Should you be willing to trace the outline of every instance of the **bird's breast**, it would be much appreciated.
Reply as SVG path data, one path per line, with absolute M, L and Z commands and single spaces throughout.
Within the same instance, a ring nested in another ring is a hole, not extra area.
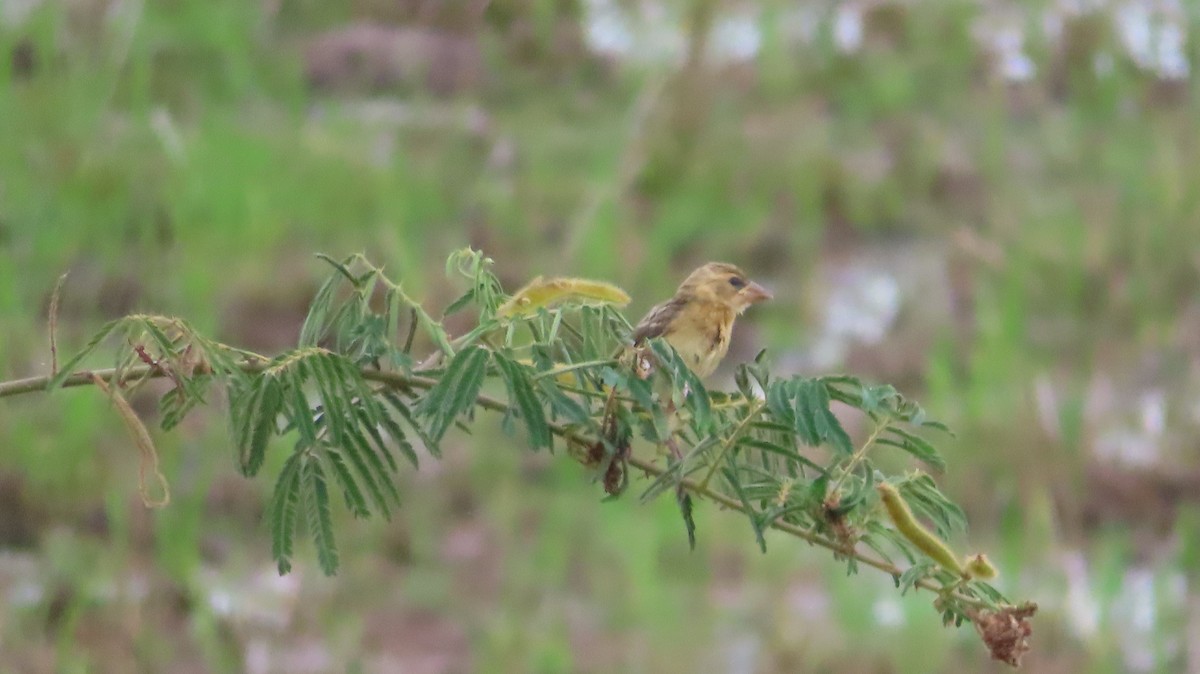
M 726 308 L 718 307 L 701 307 L 681 318 L 680 325 L 667 335 L 667 340 L 681 355 L 697 376 L 704 378 L 711 374 L 727 353 L 735 314 Z

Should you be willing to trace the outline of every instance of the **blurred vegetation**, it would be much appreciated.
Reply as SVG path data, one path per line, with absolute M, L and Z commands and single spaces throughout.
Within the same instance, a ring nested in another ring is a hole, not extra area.
M 432 307 L 455 299 L 440 261 L 467 243 L 505 263 L 497 272 L 508 290 L 543 272 L 611 279 L 633 294 L 632 320 L 699 262 L 725 258 L 772 284 L 777 299 L 740 323 L 730 362 L 708 385 L 728 389 L 733 366 L 766 345 L 789 374 L 841 372 L 894 383 L 957 431 L 942 485 L 973 522 L 972 539 L 995 551 L 1001 591 L 1040 600 L 1031 671 L 1174 672 L 1200 668 L 1192 641 L 1200 631 L 1196 383 L 1200 352 L 1200 189 L 1190 173 L 1197 160 L 1197 15 L 1188 3 L 1122 2 L 1087 11 L 1052 1 L 1012 7 L 963 3 L 672 3 L 524 0 L 456 3 L 30 0 L 0 7 L 0 379 L 48 372 L 45 311 L 57 277 L 69 268 L 58 326 L 61 347 L 72 351 L 105 320 L 136 310 L 184 315 L 203 333 L 268 354 L 292 345 L 323 270 L 310 254 L 367 251 Z M 981 668 L 973 635 L 943 630 L 923 601 L 896 600 L 887 578 L 873 597 L 818 554 L 780 540 L 762 557 L 743 521 L 701 513 L 710 530 L 690 554 L 671 504 L 600 503 L 576 465 L 523 453 L 482 428 L 434 466 L 402 479 L 403 511 L 395 520 L 342 526 L 342 573 L 332 581 L 305 567 L 280 580 L 261 541 L 266 491 L 227 470 L 231 442 L 220 420 L 197 415 L 160 443 L 172 506 L 149 514 L 136 494 L 137 457 L 102 395 L 67 395 L 0 405 L 0 648 L 8 671 L 660 671 L 947 672 Z M 153 399 L 133 399 L 138 412 L 153 418 Z

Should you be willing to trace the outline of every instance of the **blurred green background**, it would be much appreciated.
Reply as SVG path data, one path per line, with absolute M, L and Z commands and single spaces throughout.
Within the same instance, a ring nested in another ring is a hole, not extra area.
M 896 385 L 956 430 L 942 489 L 966 508 L 973 528 L 956 548 L 988 551 L 1001 568 L 1004 593 L 1040 602 L 1028 672 L 1200 672 L 1200 179 L 1200 98 L 1190 69 L 1200 62 L 1200 12 L 1192 2 L 736 2 L 732 0 L 4 0 L 0 11 L 0 379 L 47 372 L 46 313 L 55 279 L 66 270 L 58 339 L 71 352 L 107 319 L 135 310 L 180 315 L 222 340 L 272 354 L 293 345 L 308 301 L 326 270 L 311 254 L 365 252 L 437 309 L 462 292 L 443 275 L 445 255 L 467 244 L 486 250 L 509 289 L 542 272 L 616 281 L 633 294 L 632 321 L 699 263 L 715 258 L 741 264 L 777 295 L 741 321 L 729 361 L 743 361 L 765 346 L 781 374 L 847 372 Z M 527 453 L 490 418 L 403 480 L 404 507 L 393 521 L 353 522 L 341 512 L 342 574 L 326 579 L 306 552 L 291 576 L 276 576 L 261 513 L 271 482 L 238 477 L 219 403 L 158 440 L 174 501 L 150 513 L 138 498 L 136 453 L 102 394 L 76 390 L 0 402 L 0 672 L 930 672 L 999 671 L 969 626 L 944 630 L 926 595 L 900 597 L 880 573 L 850 577 L 827 555 L 777 535 L 762 556 L 742 518 L 701 507 L 698 549 L 691 553 L 671 499 L 641 506 L 631 495 L 610 504 L 571 460 Z M 153 399 L 133 401 L 153 421 Z

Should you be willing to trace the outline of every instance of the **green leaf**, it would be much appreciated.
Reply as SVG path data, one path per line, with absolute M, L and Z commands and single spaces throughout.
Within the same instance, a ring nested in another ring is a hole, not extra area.
M 386 414 L 381 414 L 377 417 L 371 412 L 375 411 L 361 399 L 353 408 L 360 427 L 372 439 L 377 451 L 387 463 L 388 467 L 392 473 L 398 472 L 399 468 L 385 440 L 379 430 L 379 425 L 389 430 L 389 434 L 393 434 L 391 427 L 396 425 Z M 399 435 L 400 439 L 403 440 L 403 435 Z M 396 426 L 396 431 L 400 430 Z
M 953 532 L 966 530 L 966 515 L 959 506 L 948 499 L 938 490 L 931 476 L 923 474 L 906 479 L 896 486 L 915 513 L 932 521 L 939 536 L 944 539 L 949 538 Z
M 562 327 L 564 316 L 564 308 L 557 307 L 549 310 L 539 310 L 539 319 L 544 320 L 543 313 L 548 313 L 550 320 L 550 325 L 546 335 L 546 342 L 550 344 L 560 343 L 558 337 L 560 328 Z M 578 352 L 576 356 L 582 356 Z
M 690 549 L 694 551 L 696 543 L 696 527 L 694 519 L 694 510 L 692 496 L 684 490 L 679 490 L 677 494 L 677 501 L 681 515 L 684 521 Z
M 323 253 L 318 253 L 314 256 L 327 263 L 333 267 L 336 273 L 334 277 L 340 274 L 348 283 L 357 288 L 362 282 L 361 278 L 354 275 L 347 266 L 356 259 L 363 260 L 364 258 L 360 255 L 353 255 L 346 257 L 343 262 L 338 262 L 331 257 Z M 366 272 L 363 276 L 368 276 L 371 272 Z
M 287 461 L 279 474 L 268 511 L 268 519 L 272 540 L 272 554 L 276 562 L 280 575 L 286 574 L 290 571 L 297 511 L 300 489 L 300 475 L 301 453 L 294 453 Z
M 404 457 L 416 469 L 416 453 L 413 448 L 400 425 L 378 401 L 374 401 L 378 408 L 378 422 L 396 445 Z M 391 457 L 390 451 L 387 456 L 394 472 L 401 469 Z
M 400 498 L 399 493 L 392 475 L 395 471 L 395 465 L 384 448 L 377 450 L 373 448 L 359 427 L 350 424 L 347 435 L 351 444 L 360 450 L 368 463 L 373 476 L 377 478 L 386 495 L 392 504 L 399 504 Z M 390 510 L 385 500 L 381 507 L 385 517 L 390 517 Z M 392 468 L 390 473 L 381 456 L 389 458 L 389 463 Z
M 822 474 L 826 472 L 824 468 L 793 450 L 750 436 L 744 436 L 738 439 L 737 444 L 742 447 L 751 448 L 764 452 L 782 457 L 790 463 L 806 466 Z
M 937 421 L 927 420 L 920 423 L 920 427 L 931 428 L 947 433 L 952 436 L 955 434 L 944 424 Z
M 807 410 L 811 412 L 815 430 L 818 436 L 840 453 L 848 456 L 854 453 L 853 444 L 849 436 L 833 413 L 829 409 L 830 399 L 825 385 L 813 381 L 813 385 L 805 387 L 804 391 L 805 399 L 804 403 Z
M 356 395 L 369 395 L 369 390 L 356 367 L 340 356 L 323 352 L 318 352 L 292 363 L 289 371 L 297 380 L 292 387 L 296 392 L 297 424 L 302 437 L 309 436 L 308 445 L 314 445 L 322 427 L 327 431 L 324 442 L 335 446 L 357 475 L 357 483 L 362 485 L 385 517 L 390 518 L 391 503 L 398 503 L 399 495 L 387 466 L 379 455 L 382 451 L 391 466 L 396 466 L 383 446 L 373 447 L 368 435 L 382 443 L 382 439 L 369 419 L 364 422 L 360 417 L 352 401 Z M 304 380 L 315 383 L 322 401 L 320 413 L 314 424 L 300 390 Z M 359 398 L 359 404 L 367 404 L 363 398 Z M 346 494 L 348 500 L 354 499 L 352 494 Z
M 443 310 L 443 318 L 451 315 L 465 308 L 475 297 L 475 289 L 472 288 L 454 301 Z
M 752 363 L 747 364 L 747 371 L 755 380 L 762 391 L 766 391 L 770 385 L 769 361 L 766 357 L 766 349 L 762 349 L 756 355 Z
M 491 320 L 484 320 L 467 333 L 461 336 L 456 339 L 460 346 L 464 347 L 476 344 L 482 338 L 501 326 L 497 321 Z
M 865 386 L 861 390 L 860 408 L 869 414 L 878 413 L 887 413 L 897 408 L 903 400 L 894 387 L 890 385 Z
M 450 362 L 438 383 L 427 392 L 419 406 L 419 413 L 428 420 L 428 435 L 436 441 L 440 441 L 456 418 L 472 408 L 486 373 L 489 350 L 478 346 L 469 346 L 460 351 Z
M 525 367 L 502 354 L 496 353 L 494 359 L 505 383 L 510 405 L 515 407 L 524 421 L 529 435 L 529 441 L 532 448 L 537 449 L 552 446 L 552 437 L 541 401 L 537 397 L 532 381 Z
M 428 436 L 421 425 L 417 422 L 411 409 L 395 391 L 385 390 L 382 394 L 383 400 L 391 406 L 396 412 L 418 436 L 428 451 L 435 456 L 440 456 L 440 450 L 436 442 Z M 417 456 L 411 445 L 407 441 L 399 440 L 401 448 L 408 456 L 413 465 L 417 466 Z M 404 437 L 400 434 L 399 439 Z
M 65 380 L 73 373 L 80 362 L 91 353 L 111 334 L 126 323 L 126 319 L 116 319 L 104 325 L 89 341 L 81 351 L 60 366 L 58 373 L 47 383 L 46 390 L 51 391 L 60 387 Z
M 689 393 L 686 401 L 692 413 L 692 423 L 696 430 L 702 434 L 712 433 L 714 425 L 710 396 L 699 378 L 679 360 L 680 369 L 678 373 L 683 380 Z
M 983 581 L 976 580 L 972 583 L 972 587 L 977 590 L 979 594 L 994 604 L 1010 604 L 1009 600 L 1001 593 L 988 583 Z
M 797 411 L 793 406 L 791 399 L 796 384 L 795 380 L 775 381 L 765 393 L 765 398 L 768 409 L 778 422 L 781 427 L 791 433 L 797 433 Z M 801 434 L 807 444 L 814 444 L 808 442 L 808 434 Z
M 316 411 L 312 408 L 300 382 L 292 382 L 286 388 L 285 396 L 286 396 L 284 411 L 288 416 L 292 428 L 296 429 L 300 437 L 306 445 L 311 446 L 316 444 L 320 432 L 319 427 L 326 424 L 324 408 L 319 415 L 314 416 Z
M 792 438 L 796 436 L 795 428 L 791 425 L 787 425 L 772 421 L 762 420 L 756 420 L 749 423 L 749 427 L 754 430 L 764 431 L 779 434 L 783 437 Z
M 538 388 L 549 403 L 552 417 L 556 419 L 560 417 L 565 419 L 568 423 L 587 426 L 593 423 L 591 416 L 586 407 L 559 389 L 552 377 L 546 377 L 535 382 Z
M 299 343 L 300 348 L 316 346 L 327 333 L 329 326 L 328 318 L 333 305 L 334 294 L 338 285 L 344 280 L 348 280 L 353 283 L 354 277 L 345 266 L 324 255 L 318 255 L 319 258 L 334 266 L 335 270 L 321 286 L 311 303 L 308 312 L 301 328 Z M 346 264 L 353 258 L 346 258 Z
M 399 325 L 401 321 L 402 300 L 394 287 L 388 287 L 384 294 L 384 303 L 385 309 L 382 317 L 386 327 L 384 337 L 384 341 L 392 355 L 399 353 L 400 343 Z
M 693 473 L 705 467 L 692 459 L 702 456 L 716 447 L 720 446 L 720 441 L 714 436 L 709 436 L 694 447 L 682 461 L 671 462 L 665 471 L 653 480 L 639 497 L 642 502 L 647 502 L 673 487 L 677 487 L 680 481 Z
M 751 525 L 754 531 L 756 540 L 762 553 L 766 552 L 765 536 L 762 524 L 755 509 L 749 500 L 743 486 L 732 469 L 723 468 L 722 473 L 727 483 L 741 502 Z
M 824 473 L 810 484 L 808 488 L 808 500 L 814 505 L 823 506 L 827 495 L 829 479 L 828 473 Z
M 240 395 L 231 395 L 230 402 L 237 443 L 239 469 L 245 477 L 253 477 L 261 467 L 270 438 L 277 432 L 277 419 L 283 403 L 281 384 L 274 376 L 263 375 L 251 380 L 248 389 Z
M 840 514 L 846 514 L 865 501 L 869 497 L 873 498 L 876 494 L 874 478 L 874 472 L 864 464 L 860 467 L 865 475 L 864 479 L 858 480 L 851 480 L 846 483 L 848 487 L 847 492 L 842 495 L 836 507 L 836 512 Z
M 651 381 L 632 376 L 621 379 L 627 386 L 627 390 L 636 402 L 637 406 L 649 416 L 649 428 L 652 434 L 647 438 L 656 443 L 661 443 L 671 436 L 670 426 L 662 406 L 655 401 Z
M 931 444 L 918 436 L 901 428 L 890 426 L 886 432 L 896 436 L 895 438 L 883 437 L 877 439 L 877 443 L 896 447 L 910 454 L 935 470 L 942 471 L 946 469 L 945 461 Z
M 859 409 L 863 408 L 862 392 L 864 387 L 859 379 L 852 377 L 839 376 L 831 377 L 818 377 L 815 381 L 826 387 L 828 393 L 831 399 Z
M 176 355 L 177 349 L 176 345 L 161 329 L 155 322 L 155 317 L 140 317 L 139 324 L 145 332 L 156 345 L 162 357 L 169 358 Z
M 195 349 L 197 349 L 201 359 L 209 365 L 214 375 L 237 378 L 243 378 L 247 375 L 239 368 L 234 358 L 235 354 L 244 357 L 245 355 L 237 350 L 199 335 L 195 335 L 193 343 Z
M 870 520 L 865 524 L 868 535 L 864 537 L 864 541 L 868 538 L 876 539 L 881 538 L 888 540 L 894 549 L 902 553 L 909 564 L 916 564 L 917 556 L 913 554 L 912 543 L 897 530 L 884 526 L 879 520 Z M 868 544 L 886 558 L 877 546 L 878 540 Z
M 857 389 L 861 389 L 863 385 L 859 378 L 851 375 L 827 375 L 819 378 L 818 381 L 831 384 L 845 384 Z
M 796 433 L 807 446 L 819 446 L 823 439 L 818 430 L 817 419 L 820 410 L 813 407 L 812 399 L 819 399 L 819 395 L 815 390 L 821 385 L 811 380 L 803 380 L 798 379 L 790 381 L 793 406 L 793 413 Z
M 673 387 L 673 399 L 678 409 L 684 403 L 691 409 L 695 428 L 701 433 L 709 433 L 712 427 L 712 413 L 709 395 L 699 378 L 695 375 L 675 349 L 665 339 L 653 339 L 650 344 L 660 364 L 665 365 L 670 375 Z M 679 399 L 685 390 L 687 394 L 686 399 Z
M 354 468 L 360 480 L 365 486 L 375 504 L 385 517 L 390 519 L 390 509 L 388 495 L 398 500 L 398 494 L 388 475 L 373 464 L 370 457 L 373 453 L 365 443 L 365 439 L 359 441 L 360 436 L 345 435 L 336 444 Z M 384 490 L 384 486 L 388 487 L 388 494 Z
M 749 399 L 753 397 L 755 393 L 750 383 L 747 364 L 742 363 L 736 368 L 734 377 L 735 381 L 735 385 L 744 398 Z
M 303 473 L 305 488 L 305 505 L 307 525 L 317 550 L 319 564 L 326 575 L 331 576 L 336 573 L 339 563 L 338 555 L 333 534 L 332 520 L 325 473 L 319 460 L 309 455 L 304 462 Z
M 332 447 L 323 446 L 321 454 L 326 459 L 333 470 L 334 476 L 343 492 L 347 507 L 356 518 L 365 519 L 371 514 L 365 497 L 357 482 L 354 478 L 340 450 Z
M 349 428 L 354 422 L 353 416 L 349 409 L 349 403 L 343 393 L 346 387 L 343 380 L 344 375 L 336 365 L 336 357 L 331 354 L 318 353 L 297 362 L 293 367 L 298 378 L 297 389 L 302 381 L 309 381 L 316 385 L 321 401 L 321 405 L 324 412 L 324 421 L 335 444 L 344 444 Z
M 168 431 L 177 426 L 198 403 L 202 402 L 202 398 L 188 394 L 185 389 L 176 386 L 167 391 L 160 400 L 159 407 L 161 418 L 161 426 L 164 431 Z M 202 377 L 205 382 L 209 381 L 210 377 Z
M 927 577 L 938 568 L 935 563 L 927 562 L 914 565 L 908 569 L 900 576 L 899 585 L 902 595 L 913 589 L 917 582 Z
M 328 353 L 312 358 L 313 372 L 320 389 L 325 409 L 324 419 L 330 430 L 330 441 L 344 450 L 345 454 L 360 476 L 384 516 L 390 518 L 390 503 L 398 503 L 400 496 L 391 475 L 398 469 L 377 427 L 384 415 L 371 396 L 371 392 L 355 366 L 343 358 Z
M 585 306 L 580 309 L 580 319 L 582 338 L 582 344 L 579 357 L 590 360 L 606 357 L 612 353 L 611 341 L 606 334 L 604 329 L 605 325 L 604 311 L 597 307 Z

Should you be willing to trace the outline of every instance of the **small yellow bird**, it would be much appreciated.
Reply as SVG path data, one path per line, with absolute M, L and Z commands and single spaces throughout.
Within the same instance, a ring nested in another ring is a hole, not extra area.
M 663 337 L 672 345 L 698 377 L 705 378 L 713 372 L 727 353 L 735 319 L 750 306 L 772 298 L 772 294 L 756 282 L 750 281 L 742 270 L 731 264 L 711 262 L 696 269 L 683 281 L 672 298 L 653 307 L 637 325 L 633 335 L 634 344 L 638 344 L 649 338 Z

